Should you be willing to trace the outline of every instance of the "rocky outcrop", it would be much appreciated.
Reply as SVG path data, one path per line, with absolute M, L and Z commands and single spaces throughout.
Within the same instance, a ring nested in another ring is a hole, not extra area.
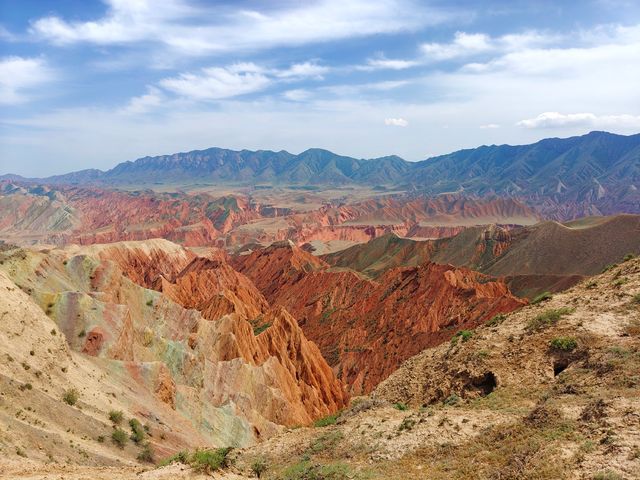
M 329 363 L 343 380 L 348 383 L 353 393 L 368 392 L 393 371 L 402 361 L 426 347 L 438 344 L 448 339 L 460 329 L 471 328 L 489 319 L 497 313 L 508 312 L 521 306 L 525 303 L 514 297 L 504 283 L 470 270 L 428 263 L 416 267 L 391 269 L 375 281 L 362 278 L 354 271 L 331 271 L 316 259 L 313 265 L 311 255 L 292 245 L 281 245 L 234 258 L 236 268 L 247 275 L 263 292 L 269 302 L 285 307 L 299 322 L 307 336 L 318 344 Z
M 135 242 L 105 246 L 77 247 L 51 251 L 10 250 L 2 254 L 1 268 L 26 290 L 56 324 L 73 350 L 101 360 L 124 376 L 144 385 L 149 392 L 215 445 L 247 445 L 273 435 L 284 425 L 308 424 L 345 406 L 349 397 L 316 346 L 307 339 L 293 317 L 281 308 L 271 309 L 262 295 L 248 279 L 225 263 L 224 255 L 211 252 L 205 258 L 165 241 L 155 241 L 143 246 Z M 142 285 L 156 287 L 159 291 L 150 290 Z

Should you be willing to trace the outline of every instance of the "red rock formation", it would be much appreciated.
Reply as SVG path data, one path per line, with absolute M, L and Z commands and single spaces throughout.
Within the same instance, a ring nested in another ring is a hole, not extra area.
M 313 268 L 298 268 L 311 265 L 311 255 L 293 246 L 277 246 L 234 259 L 235 267 L 253 280 L 271 303 L 283 306 L 296 317 L 308 337 L 317 343 L 329 363 L 350 386 L 353 393 L 368 392 L 393 371 L 401 362 L 423 349 L 446 340 L 461 329 L 474 327 L 498 313 L 511 311 L 525 303 L 512 295 L 504 283 L 464 268 L 426 263 L 417 267 L 393 268 L 375 281 L 364 279 L 352 271 L 330 271 L 316 259 Z

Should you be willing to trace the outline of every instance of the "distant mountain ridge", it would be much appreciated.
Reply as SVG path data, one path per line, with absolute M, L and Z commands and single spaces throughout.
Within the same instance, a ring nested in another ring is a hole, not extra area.
M 323 149 L 310 149 L 297 155 L 284 151 L 238 151 L 216 148 L 139 159 L 121 163 L 109 171 L 85 170 L 38 180 L 46 183 L 69 184 L 95 184 L 110 186 L 162 183 L 214 183 L 248 185 L 262 184 L 305 185 L 388 185 L 430 195 L 451 192 L 479 195 L 493 194 L 523 198 L 551 217 L 566 219 L 584 215 L 597 215 L 623 212 L 640 213 L 640 134 L 625 136 L 602 132 L 592 132 L 585 135 L 563 139 L 550 138 L 526 146 L 495 145 L 463 150 L 417 162 L 408 162 L 395 155 L 367 160 L 338 155 Z M 7 175 L 0 179 L 17 180 L 15 175 Z

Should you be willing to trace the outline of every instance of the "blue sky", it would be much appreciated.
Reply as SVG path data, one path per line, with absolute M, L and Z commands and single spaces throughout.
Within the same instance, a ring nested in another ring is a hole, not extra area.
M 283 1 L 125 0 L 0 0 L 0 172 L 40 176 L 93 167 L 106 169 L 122 161 L 145 156 L 211 147 L 286 150 L 296 153 L 315 146 L 360 158 L 397 154 L 411 161 L 464 148 L 496 143 L 529 143 L 545 137 L 581 134 L 596 129 L 628 134 L 640 132 L 640 3 L 633 0 L 535 1 L 473 1 L 357 0 Z

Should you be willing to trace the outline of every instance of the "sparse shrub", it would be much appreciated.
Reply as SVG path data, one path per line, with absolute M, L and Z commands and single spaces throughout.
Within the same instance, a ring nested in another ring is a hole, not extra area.
M 28 390 L 32 390 L 32 384 L 28 383 L 25 383 L 25 384 L 18 386 L 19 390 L 23 391 Z
M 599 420 L 607 416 L 607 412 L 608 405 L 603 399 L 597 399 L 592 401 L 584 407 L 582 411 L 580 416 L 580 420 L 588 422 Z
M 549 309 L 539 314 L 528 322 L 526 329 L 531 332 L 532 331 L 538 331 L 548 327 L 555 324 L 561 318 L 565 315 L 570 314 L 574 309 L 567 307 L 563 307 L 558 309 Z
M 598 286 L 596 281 L 591 281 L 587 283 L 585 287 L 588 289 L 592 289 Z
M 209 474 L 214 471 L 219 470 L 228 466 L 228 454 L 233 450 L 229 447 L 221 448 L 213 450 L 196 450 L 192 455 L 190 459 L 190 464 L 194 470 L 207 474 Z
M 573 351 L 577 346 L 577 342 L 575 338 L 569 337 L 557 337 L 550 341 L 550 347 L 555 350 L 563 351 L 568 352 Z
M 113 432 L 112 433 L 111 438 L 114 444 L 118 446 L 122 450 L 126 444 L 128 440 L 128 437 L 125 431 L 120 428 L 115 428 Z
M 401 423 L 398 428 L 399 431 L 411 430 L 415 425 L 416 424 L 416 420 L 409 417 L 406 417 Z
M 623 258 L 623 262 L 626 262 L 635 258 L 635 255 L 632 253 L 627 253 Z
M 608 272 L 609 271 L 613 269 L 618 266 L 615 262 L 614 264 L 610 264 L 604 267 L 602 271 L 602 273 Z
M 98 436 L 96 440 L 97 440 L 98 443 L 104 443 L 105 437 L 103 435 L 99 435 L 101 436 Z
M 50 332 L 51 335 L 55 336 L 57 333 L 55 329 L 52 329 Z
M 500 324 L 506 320 L 507 316 L 504 314 L 500 313 L 492 317 L 486 324 L 486 325 L 491 327 L 496 326 Z
M 532 299 L 531 304 L 534 305 L 551 299 L 552 298 L 552 294 L 550 292 L 546 291 L 538 295 Z
M 282 480 L 344 480 L 356 478 L 348 465 L 341 463 L 319 464 L 315 464 L 306 460 L 291 466 L 284 471 L 282 475 Z
M 72 389 L 66 390 L 64 393 L 62 398 L 64 402 L 71 406 L 75 405 L 77 403 L 79 396 L 77 389 L 73 388 Z
M 593 480 L 622 480 L 625 478 L 624 477 L 615 472 L 614 472 L 610 470 L 606 470 L 608 471 L 600 472 L 596 473 L 593 477 Z
M 109 419 L 114 425 L 118 425 L 122 423 L 123 417 L 123 412 L 121 411 L 117 411 L 113 410 L 109 412 Z
M 30 370 L 31 367 L 25 362 L 23 361 L 21 364 L 24 370 L 26 371 Z
M 153 451 L 149 443 L 145 443 L 137 456 L 137 460 L 148 463 L 154 463 L 155 460 Z
M 35 351 L 33 350 L 31 350 L 30 353 L 31 356 L 35 356 Z
M 81 338 L 82 338 L 86 336 L 86 333 L 85 329 L 83 329 L 79 332 L 78 337 Z
M 632 303 L 637 304 L 635 305 L 640 305 L 640 292 L 632 297 Z
M 129 420 L 129 425 L 131 429 L 132 433 L 130 438 L 134 443 L 139 444 L 143 441 L 145 437 L 145 433 L 141 423 L 137 419 L 133 418 Z
M 270 323 L 266 323 L 258 326 L 254 326 L 253 329 L 254 336 L 256 336 L 263 332 L 271 326 L 271 324 Z
M 397 410 L 404 411 L 408 410 L 408 406 L 404 403 L 400 402 L 397 402 L 393 404 L 393 407 L 397 409 Z
M 319 419 L 314 422 L 314 427 L 324 427 L 335 424 L 341 412 L 337 412 L 335 413 Z
M 614 281 L 613 281 L 612 285 L 615 287 L 619 287 L 623 285 L 628 282 L 628 280 L 625 276 L 624 278 L 619 278 Z
M 462 330 L 455 334 L 461 338 L 463 342 L 465 342 L 472 338 L 474 334 L 472 331 L 468 330 Z
M 314 440 L 309 446 L 305 453 L 308 455 L 312 454 L 316 454 L 329 451 L 334 450 L 336 446 L 344 437 L 340 430 L 332 430 L 325 433 L 314 439 Z
M 460 400 L 460 398 L 457 394 L 453 393 L 447 397 L 443 402 L 445 405 L 450 406 L 456 405 Z
M 189 453 L 186 451 L 180 451 L 175 454 L 161 461 L 158 465 L 161 467 L 169 465 L 173 463 L 177 463 L 188 464 L 189 462 Z
M 27 456 L 27 454 L 21 448 L 17 447 L 16 448 L 16 454 L 21 457 L 26 458 Z
M 260 478 L 261 476 L 268 468 L 267 464 L 264 458 L 257 458 L 251 465 L 251 469 L 254 474 L 257 478 Z
M 459 330 L 451 339 L 451 345 L 453 346 L 457 344 L 459 339 L 463 340 L 462 341 L 462 342 L 466 342 L 473 337 L 474 333 L 473 331 L 467 330 Z
M 153 300 L 151 299 L 147 301 L 146 304 L 146 305 L 150 307 L 151 306 L 153 305 Z

